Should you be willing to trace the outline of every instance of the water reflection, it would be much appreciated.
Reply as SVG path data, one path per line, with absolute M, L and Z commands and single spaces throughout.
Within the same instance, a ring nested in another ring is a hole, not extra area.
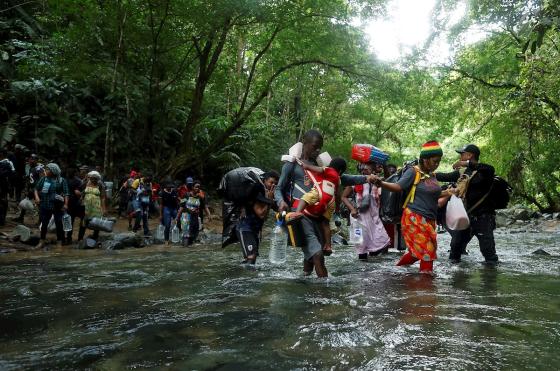
M 436 312 L 438 300 L 436 293 L 436 287 L 434 283 L 434 276 L 427 274 L 408 274 L 403 276 L 402 280 L 405 292 L 402 294 L 406 296 L 402 302 L 402 314 L 400 317 L 404 323 L 411 324 L 418 324 L 432 321 Z
M 247 271 L 238 265 L 238 251 L 209 246 L 190 249 L 151 249 L 122 251 L 109 255 L 96 251 L 4 257 L 0 261 L 0 369 L 43 368 L 90 368 L 113 369 L 135 368 L 216 369 L 485 369 L 521 368 L 550 369 L 550 365 L 558 364 L 560 291 L 560 271 L 547 260 L 526 254 L 526 241 L 505 235 L 498 244 L 502 266 L 487 269 L 479 263 L 480 257 L 474 252 L 456 267 L 443 260 L 437 262 L 435 277 L 396 267 L 397 252 L 378 257 L 365 264 L 357 262 L 352 249 L 339 248 L 327 263 L 332 276 L 328 281 L 301 277 L 301 255 L 290 250 L 287 265 L 276 267 L 261 259 L 255 271 Z M 559 242 L 550 237 L 547 250 L 554 254 L 560 253 Z

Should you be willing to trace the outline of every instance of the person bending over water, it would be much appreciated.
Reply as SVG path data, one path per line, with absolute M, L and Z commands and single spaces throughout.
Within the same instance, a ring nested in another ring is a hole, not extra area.
M 254 265 L 259 254 L 260 239 L 259 236 L 269 211 L 274 205 L 273 195 L 275 186 L 277 185 L 279 177 L 278 173 L 274 171 L 270 171 L 263 174 L 262 178 L 265 189 L 264 192 L 259 192 L 254 200 L 248 202 L 242 209 L 240 219 L 235 228 L 236 236 L 240 243 L 244 259 L 243 263 L 247 263 Z

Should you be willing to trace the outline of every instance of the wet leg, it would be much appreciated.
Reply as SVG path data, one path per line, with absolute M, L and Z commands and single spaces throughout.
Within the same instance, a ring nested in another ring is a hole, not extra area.
M 324 256 L 322 252 L 319 252 L 313 256 L 312 259 L 315 270 L 316 273 L 318 277 L 328 277 L 328 274 L 327 269 L 325 265 L 325 261 Z
M 496 253 L 495 246 L 495 242 L 493 232 L 495 228 L 495 216 L 487 214 L 479 217 L 475 219 L 472 226 L 473 232 L 477 237 L 479 241 L 480 250 L 486 261 L 488 263 L 494 264 L 498 262 L 498 257 Z
M 304 259 L 303 264 L 304 277 L 305 276 L 310 276 L 313 271 L 314 264 L 313 264 L 312 260 L 308 260 Z
M 465 250 L 467 245 L 472 238 L 473 234 L 471 227 L 467 229 L 462 231 L 451 231 L 450 233 L 452 237 L 450 245 L 451 250 L 449 258 L 452 263 L 457 263 L 461 261 L 461 256 Z

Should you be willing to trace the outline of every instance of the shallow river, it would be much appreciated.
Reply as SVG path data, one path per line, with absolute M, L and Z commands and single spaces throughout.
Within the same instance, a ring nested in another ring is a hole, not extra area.
M 11 254 L 0 257 L 0 369 L 42 368 L 55 369 L 94 368 L 98 369 L 155 368 L 212 370 L 287 369 L 438 369 L 443 370 L 466 369 L 529 369 L 550 370 L 560 368 L 560 234 L 514 234 L 500 233 L 498 237 L 498 253 L 502 262 L 497 268 L 485 268 L 476 244 L 469 247 L 469 254 L 459 266 L 452 266 L 446 261 L 448 237 L 440 235 L 440 260 L 435 264 L 436 277 L 419 275 L 416 267 L 408 269 L 393 266 L 398 258 L 396 251 L 364 263 L 359 263 L 350 247 L 338 247 L 327 262 L 331 277 L 327 280 L 301 277 L 301 253 L 291 250 L 286 267 L 272 267 L 267 260 L 268 248 L 264 245 L 256 270 L 247 270 L 240 265 L 240 253 L 237 247 L 202 246 L 188 249 L 155 247 L 111 252 L 97 251 L 71 251 L 60 253 Z M 550 257 L 530 254 L 540 247 L 551 253 Z

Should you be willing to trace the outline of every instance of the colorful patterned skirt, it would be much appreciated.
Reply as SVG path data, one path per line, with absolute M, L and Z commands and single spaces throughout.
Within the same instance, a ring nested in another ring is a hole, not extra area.
M 436 221 L 434 220 L 427 219 L 421 215 L 412 211 L 408 208 L 405 208 L 401 219 L 402 233 L 406 244 L 410 253 L 416 258 L 422 261 L 432 261 L 437 259 L 437 242 Z

